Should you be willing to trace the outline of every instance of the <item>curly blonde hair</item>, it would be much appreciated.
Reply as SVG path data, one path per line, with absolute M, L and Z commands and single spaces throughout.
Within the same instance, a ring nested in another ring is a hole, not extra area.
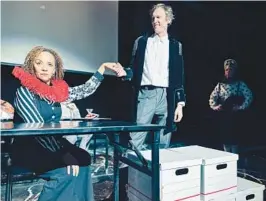
M 227 68 L 225 67 L 230 66 L 232 68 L 237 69 L 238 66 L 236 61 L 233 59 L 226 59 L 224 62 L 224 68 Z
M 25 59 L 24 64 L 22 67 L 25 71 L 33 75 L 35 75 L 34 65 L 34 61 L 39 54 L 43 52 L 48 52 L 52 54 L 54 56 L 55 60 L 55 72 L 54 79 L 63 79 L 64 77 L 63 61 L 62 60 L 58 53 L 51 49 L 43 47 L 44 46 L 36 46 L 28 53 Z
M 158 3 L 158 4 L 152 6 L 152 8 L 150 10 L 150 16 L 152 17 L 154 12 L 157 8 L 161 8 L 164 9 L 166 16 L 169 21 L 169 24 L 170 26 L 175 18 L 174 16 L 172 7 L 168 5 L 162 3 Z

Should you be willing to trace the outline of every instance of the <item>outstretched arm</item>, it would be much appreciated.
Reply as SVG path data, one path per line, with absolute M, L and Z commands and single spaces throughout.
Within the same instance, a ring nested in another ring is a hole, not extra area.
M 87 97 L 93 94 L 100 85 L 104 78 L 103 75 L 107 67 L 108 68 L 114 71 L 114 65 L 115 67 L 116 63 L 103 63 L 99 68 L 97 72 L 84 84 L 79 85 L 74 87 L 69 87 L 69 97 L 67 101 L 65 102 L 71 102 L 73 101 L 82 99 Z

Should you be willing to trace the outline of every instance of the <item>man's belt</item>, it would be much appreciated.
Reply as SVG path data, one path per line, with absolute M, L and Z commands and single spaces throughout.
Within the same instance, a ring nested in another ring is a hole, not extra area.
M 144 85 L 140 87 L 140 89 L 149 90 L 153 90 L 159 88 L 165 88 L 167 87 L 162 87 L 150 85 Z

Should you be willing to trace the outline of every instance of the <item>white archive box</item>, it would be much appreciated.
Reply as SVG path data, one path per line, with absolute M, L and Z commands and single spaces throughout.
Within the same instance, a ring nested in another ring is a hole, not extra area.
M 264 194 L 265 186 L 262 184 L 257 183 L 243 178 L 238 177 L 237 180 L 237 193 L 229 195 L 223 197 L 219 197 L 211 200 L 209 201 L 264 201 Z
M 151 201 L 151 198 L 148 197 L 141 192 L 131 187 L 129 187 L 127 191 L 128 193 L 128 197 L 129 201 Z M 174 201 L 200 201 L 200 196 L 192 196 L 182 199 L 177 199 L 175 200 Z M 165 200 L 169 200 L 173 201 L 172 198 L 175 194 L 175 192 L 169 194 L 168 193 L 164 199 Z M 189 189 L 186 191 L 181 192 L 184 194 L 189 194 L 194 191 L 193 190 L 193 189 Z M 190 192 L 188 191 L 190 190 Z M 177 191 L 176 193 L 178 193 Z
M 231 193 L 233 194 L 223 195 L 222 195 L 218 197 L 208 199 L 208 201 L 236 201 L 236 197 L 237 193 Z M 204 197 L 203 198 L 202 196 L 201 201 L 204 201 Z
M 191 156 L 181 153 L 177 153 L 164 149 L 160 149 L 159 155 L 160 159 L 160 176 L 159 174 L 160 182 L 160 201 L 164 201 L 191 200 L 188 198 L 196 198 L 195 201 L 200 201 L 200 180 L 201 160 Z M 152 178 L 146 174 L 139 171 L 132 167 L 128 167 L 128 184 L 132 194 L 139 198 L 141 195 L 150 201 L 152 200 L 152 188 L 151 186 Z M 151 150 L 141 151 L 143 156 L 146 160 L 151 161 Z M 132 159 L 136 158 L 135 154 L 129 153 L 128 157 Z M 133 190 L 140 194 L 132 193 Z
M 236 193 L 234 194 L 227 195 L 223 197 L 213 198 L 208 201 L 236 201 Z
M 228 196 L 229 195 L 237 192 L 237 165 L 238 155 L 222 151 L 209 148 L 201 147 L 202 146 L 192 145 L 194 146 L 189 146 L 176 148 L 172 148 L 168 149 L 168 150 L 180 153 L 184 153 L 192 156 L 197 157 L 202 159 L 201 174 L 201 195 L 203 201 L 210 201 L 218 197 Z
M 238 177 L 237 182 L 237 190 L 236 201 L 263 201 L 263 195 L 265 188 L 265 186 L 261 184 L 242 178 Z

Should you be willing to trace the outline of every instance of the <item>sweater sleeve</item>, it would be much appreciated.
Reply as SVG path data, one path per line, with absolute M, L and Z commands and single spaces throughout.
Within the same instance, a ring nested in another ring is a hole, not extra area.
M 69 97 L 67 101 L 65 102 L 71 102 L 73 101 L 82 99 L 87 97 L 93 94 L 100 85 L 104 78 L 103 75 L 102 75 L 97 71 L 86 83 L 78 86 L 73 87 L 69 87 Z

